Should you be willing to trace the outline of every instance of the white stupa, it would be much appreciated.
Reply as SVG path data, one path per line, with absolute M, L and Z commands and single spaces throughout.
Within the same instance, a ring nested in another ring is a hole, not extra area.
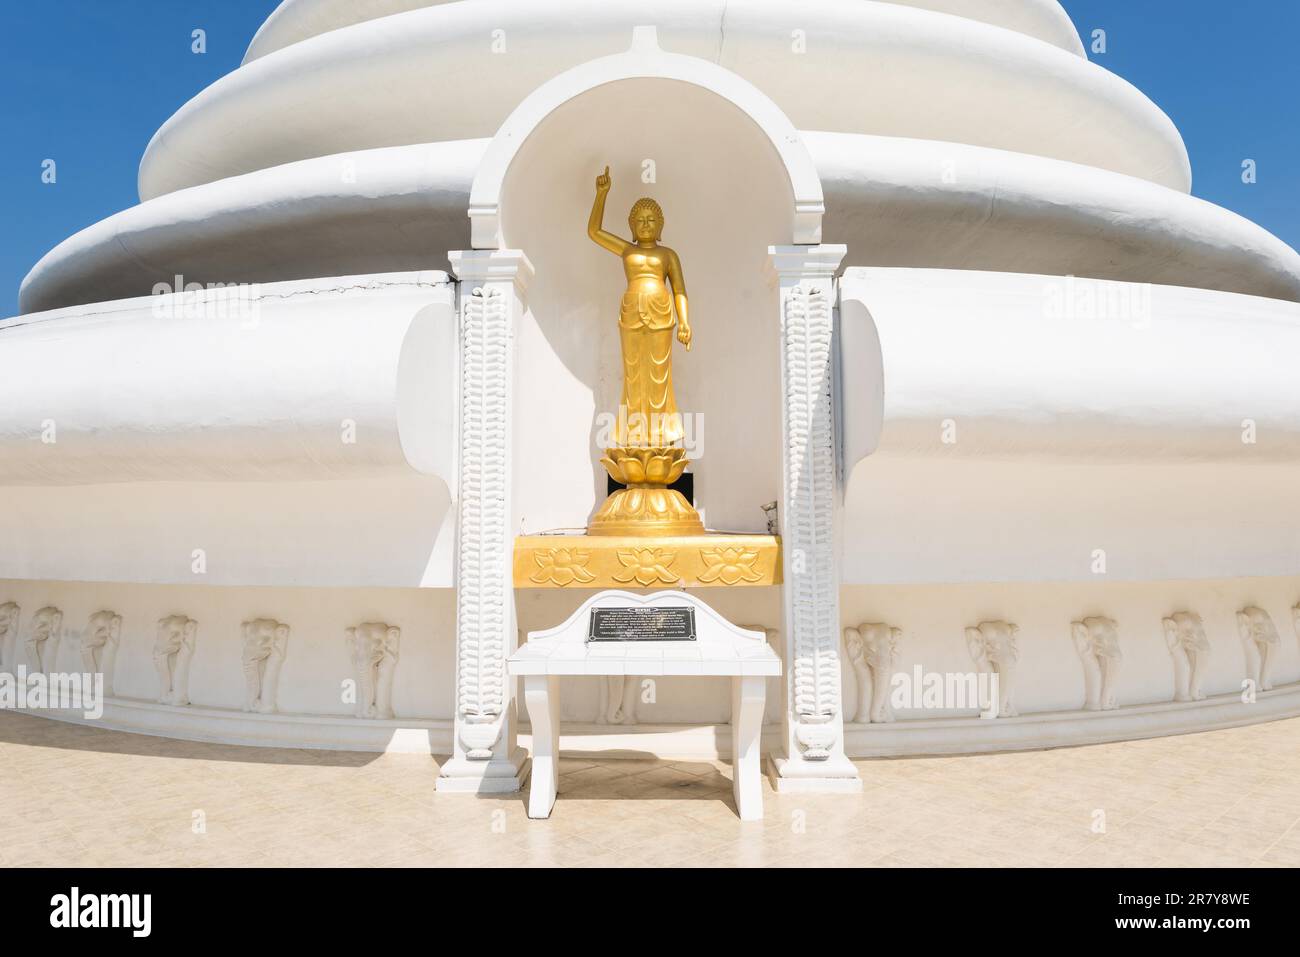
M 516 734 L 529 731 L 502 665 L 519 634 L 564 622 L 590 593 L 580 580 L 517 588 L 510 564 L 515 537 L 583 527 L 606 495 L 595 439 L 600 414 L 619 403 L 618 272 L 584 234 L 595 174 L 612 170 L 611 225 L 642 194 L 660 201 L 691 290 L 695 347 L 675 360 L 679 401 L 705 424 L 693 457 L 695 503 L 710 528 L 763 534 L 775 501 L 785 583 L 701 588 L 697 594 L 731 621 L 767 631 L 788 672 L 772 682 L 766 742 L 780 786 L 855 787 L 853 757 L 1026 748 L 1183 732 L 1300 714 L 1300 388 L 1286 358 L 1300 353 L 1300 255 L 1256 225 L 1190 195 L 1191 167 L 1177 128 L 1142 92 L 1092 62 L 1057 0 L 658 0 L 285 0 L 254 36 L 242 66 L 182 106 L 152 138 L 139 167 L 140 204 L 77 233 L 46 254 L 22 283 L 21 315 L 0 323 L 0 642 L 4 666 L 111 673 L 105 726 L 226 742 L 449 753 L 443 780 L 454 790 L 511 789 L 525 772 Z M 616 726 L 599 719 L 597 679 L 568 679 L 563 748 L 716 757 L 728 708 L 725 684 L 665 678 Z M 956 685 L 979 672 L 999 674 L 999 718 L 982 718 Z

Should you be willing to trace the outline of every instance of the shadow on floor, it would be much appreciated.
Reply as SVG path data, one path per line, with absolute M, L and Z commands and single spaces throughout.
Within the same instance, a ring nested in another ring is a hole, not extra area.
M 0 743 L 25 746 L 106 753 L 146 755 L 176 759 L 281 765 L 302 765 L 344 767 L 362 767 L 384 757 L 384 753 L 307 749 L 272 748 L 193 741 L 105 729 L 12 711 L 0 711 Z M 437 767 L 436 759 L 429 758 Z

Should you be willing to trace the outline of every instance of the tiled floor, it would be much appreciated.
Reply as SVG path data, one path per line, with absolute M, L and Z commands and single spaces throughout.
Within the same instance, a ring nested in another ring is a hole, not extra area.
M 437 763 L 417 756 L 260 749 L 181 742 L 94 729 L 5 712 L 0 725 L 0 865 L 795 865 L 1300 865 L 1300 719 L 1218 732 L 1148 741 L 1005 755 L 859 762 L 866 789 L 862 795 L 777 795 L 767 791 L 767 820 L 742 825 L 732 811 L 727 764 L 567 760 L 561 780 L 562 793 L 549 822 L 527 821 L 522 796 L 480 797 L 434 793 Z

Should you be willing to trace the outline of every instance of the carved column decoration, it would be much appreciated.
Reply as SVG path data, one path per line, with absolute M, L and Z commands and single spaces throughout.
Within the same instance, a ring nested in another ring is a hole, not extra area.
M 439 789 L 472 792 L 517 791 L 525 757 L 516 742 L 514 697 L 504 663 L 517 644 L 512 574 L 511 475 L 513 356 L 515 328 L 524 308 L 523 294 L 533 269 L 522 252 L 511 250 L 452 252 L 449 257 L 460 284 L 460 458 L 458 498 L 459 536 L 456 563 L 457 609 L 455 755 L 441 770 Z
M 774 758 L 774 782 L 778 789 L 843 790 L 861 788 L 855 767 L 845 758 L 840 693 L 838 570 L 836 515 L 839 500 L 835 404 L 834 310 L 837 296 L 835 274 L 847 250 L 843 245 L 771 247 L 770 255 L 779 290 L 782 395 L 783 483 L 780 520 L 783 550 L 783 602 L 788 681 L 785 723 L 785 756 Z
M 510 307 L 501 288 L 488 285 L 474 288 L 463 299 L 461 330 L 463 366 L 461 384 L 460 538 L 458 560 L 458 637 L 457 698 L 459 715 L 466 725 L 461 734 L 469 759 L 490 759 L 505 705 L 504 634 L 507 624 L 508 584 L 494 569 L 507 553 L 509 537 L 505 464 L 510 454 L 508 413 L 511 330 Z

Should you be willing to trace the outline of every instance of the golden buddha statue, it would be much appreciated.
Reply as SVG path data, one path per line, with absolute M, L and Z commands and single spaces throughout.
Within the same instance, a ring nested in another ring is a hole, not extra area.
M 675 535 L 703 533 L 700 516 L 681 494 L 668 488 L 686 469 L 682 419 L 675 402 L 672 378 L 673 335 L 689 351 L 692 339 L 687 294 L 679 257 L 672 249 L 659 244 L 664 224 L 662 208 L 651 198 L 638 199 L 628 218 L 634 240 L 628 241 L 603 229 L 605 203 L 612 184 L 608 166 L 596 179 L 596 192 L 587 233 L 594 242 L 622 259 L 628 285 L 621 302 L 619 324 L 624 373 L 615 442 L 601 461 L 613 479 L 627 487 L 610 495 L 587 529 L 591 535 Z

